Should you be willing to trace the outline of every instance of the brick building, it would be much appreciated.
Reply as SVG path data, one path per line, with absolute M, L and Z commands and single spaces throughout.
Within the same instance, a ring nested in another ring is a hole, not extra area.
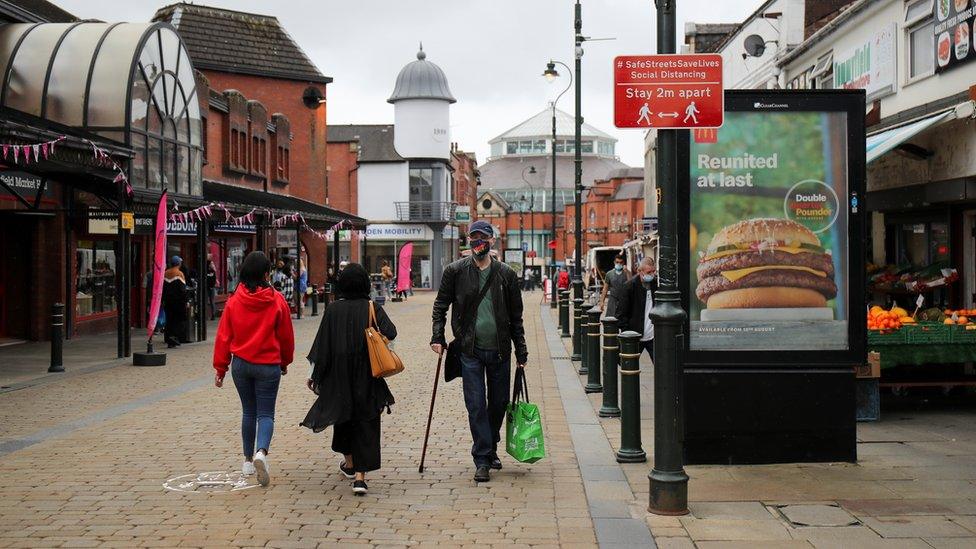
M 159 9 L 153 20 L 171 23 L 180 35 L 209 93 L 201 96 L 201 109 L 206 115 L 205 136 L 204 197 L 214 199 L 232 199 L 244 189 L 269 195 L 282 195 L 297 212 L 323 205 L 354 214 L 356 201 L 343 196 L 330 196 L 327 163 L 326 87 L 333 79 L 322 74 L 274 17 L 186 3 L 178 3 Z M 209 252 L 216 258 L 224 289 L 233 288 L 235 267 L 249 246 L 248 237 L 225 235 L 222 239 L 216 236 L 209 242 Z M 298 235 L 312 285 L 325 283 L 327 266 L 338 261 L 333 246 L 307 232 Z M 294 228 L 257 235 L 257 244 L 274 256 L 295 257 L 296 239 Z M 266 196 L 250 195 L 258 207 Z
M 606 179 L 596 181 L 583 195 L 582 213 L 583 253 L 592 247 L 609 246 L 621 246 L 626 242 L 632 240 L 637 232 L 644 212 L 643 180 L 644 174 L 642 168 L 628 168 L 611 171 Z M 575 248 L 575 232 L 573 204 L 566 204 L 563 214 L 568 223 L 566 227 L 557 227 L 557 256 L 572 255 Z
M 480 171 L 478 167 L 475 153 L 461 151 L 455 142 L 452 147 L 451 165 L 452 169 L 452 195 L 457 206 L 467 206 L 472 217 L 477 212 L 478 189 L 480 182 Z M 466 236 L 469 223 L 459 222 L 458 227 L 462 248 L 466 243 Z

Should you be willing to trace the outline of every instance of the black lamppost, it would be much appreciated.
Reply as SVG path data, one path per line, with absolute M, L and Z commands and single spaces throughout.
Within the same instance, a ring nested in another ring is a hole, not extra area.
M 520 201 L 519 210 L 519 241 L 520 247 L 523 251 L 523 262 L 525 257 L 524 232 L 523 218 L 525 207 L 525 198 L 524 195 Z M 533 189 L 532 185 L 526 180 L 526 173 L 533 175 L 537 173 L 537 172 L 534 166 L 530 166 L 522 169 L 521 177 L 524 183 L 531 189 Z M 526 265 L 523 264 L 523 272 Z M 520 277 L 524 273 L 519 273 Z
M 687 491 L 688 477 L 683 468 L 683 439 L 684 413 L 682 368 L 678 356 L 686 312 L 682 308 L 677 283 L 677 252 L 676 243 L 678 207 L 677 194 L 677 130 L 665 130 L 657 132 L 656 167 L 656 182 L 664 197 L 659 212 L 659 285 L 655 294 L 650 315 L 653 321 L 655 338 L 654 353 L 654 385 L 655 421 L 654 466 L 649 475 L 649 511 L 656 514 L 669 515 L 688 514 Z M 655 0 L 657 11 L 657 48 L 659 54 L 673 54 L 675 50 L 675 0 Z
M 527 168 L 523 169 L 521 176 L 523 181 L 529 189 L 532 194 L 531 204 L 529 205 L 530 215 L 530 231 L 534 231 L 534 195 L 535 189 L 531 183 L 526 178 L 526 172 L 530 175 L 534 175 L 538 173 L 534 165 Z M 525 196 L 523 193 L 522 202 L 522 210 L 524 213 L 525 201 Z M 520 246 L 522 246 L 521 239 L 520 235 Z M 532 240 L 532 236 L 530 236 L 530 243 Z M 520 218 L 520 226 L 521 224 L 521 216 Z
M 560 61 L 550 60 L 543 75 L 550 83 L 560 76 L 555 67 L 556 63 L 565 68 L 569 78 L 566 88 L 561 92 L 551 104 L 552 120 L 551 159 L 552 166 L 551 173 L 552 192 L 551 203 L 552 208 L 551 219 L 551 240 L 555 243 L 556 235 L 556 196 L 557 192 L 556 181 L 556 140 L 557 136 L 556 113 L 556 105 L 561 97 L 569 90 L 573 83 L 573 74 L 569 67 Z M 551 247 L 550 252 L 550 281 L 551 293 L 550 300 L 551 308 L 557 308 L 556 272 L 555 247 Z

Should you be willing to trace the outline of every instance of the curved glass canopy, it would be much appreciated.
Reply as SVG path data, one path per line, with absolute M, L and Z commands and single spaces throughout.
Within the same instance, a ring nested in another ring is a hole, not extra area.
M 80 22 L 74 23 L 11 24 L 0 26 L 0 104 L 59 123 L 83 129 L 126 144 L 136 152 L 129 165 L 128 175 L 132 186 L 198 196 L 202 194 L 202 122 L 192 63 L 176 31 L 167 23 L 121 23 Z

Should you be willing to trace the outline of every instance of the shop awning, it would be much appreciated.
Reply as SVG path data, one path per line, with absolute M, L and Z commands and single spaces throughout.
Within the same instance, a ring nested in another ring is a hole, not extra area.
M 937 124 L 951 120 L 956 117 L 954 108 L 925 117 L 905 125 L 885 130 L 867 137 L 866 146 L 866 162 L 870 163 L 899 145 L 909 140 L 921 132 Z
M 203 181 L 203 196 L 205 201 L 225 204 L 230 209 L 245 213 L 254 208 L 266 208 L 276 215 L 301 214 L 312 227 L 327 227 L 344 220 L 351 223 L 353 229 L 365 229 L 367 221 L 363 218 L 329 207 L 291 196 L 231 185 L 208 180 Z

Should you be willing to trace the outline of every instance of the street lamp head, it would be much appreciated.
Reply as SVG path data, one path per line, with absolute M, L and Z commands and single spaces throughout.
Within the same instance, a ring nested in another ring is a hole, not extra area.
M 546 70 L 542 73 L 548 82 L 552 82 L 560 76 L 558 72 L 555 67 L 555 63 L 551 60 L 547 65 Z

